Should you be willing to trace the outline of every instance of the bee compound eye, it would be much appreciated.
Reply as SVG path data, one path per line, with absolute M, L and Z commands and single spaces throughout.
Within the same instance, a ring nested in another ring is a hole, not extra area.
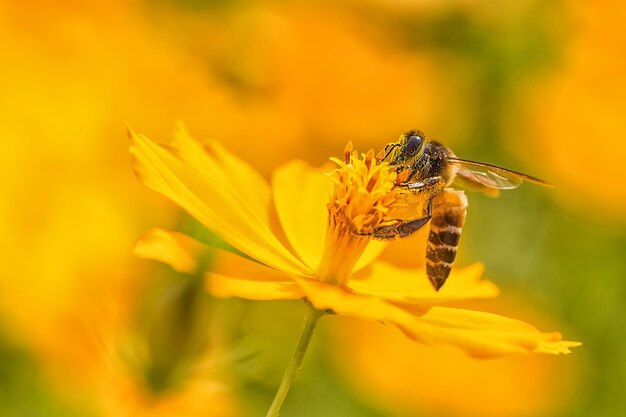
M 411 134 L 407 140 L 404 149 L 404 153 L 408 156 L 412 156 L 416 154 L 422 146 L 423 140 L 422 136 L 418 134 Z

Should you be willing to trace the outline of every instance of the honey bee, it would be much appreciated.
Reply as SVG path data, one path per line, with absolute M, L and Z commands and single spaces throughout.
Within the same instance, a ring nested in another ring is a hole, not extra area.
M 457 158 L 451 150 L 438 142 L 426 139 L 425 134 L 417 130 L 411 130 L 402 135 L 398 141 L 390 143 L 379 154 L 378 159 L 396 167 L 398 175 L 398 186 L 406 188 L 423 197 L 426 202 L 423 213 L 420 217 L 404 220 L 398 219 L 392 224 L 380 226 L 371 233 L 373 237 L 383 239 L 406 238 L 430 222 L 430 228 L 426 253 L 426 272 L 429 280 L 437 292 L 445 284 L 453 265 L 467 212 L 467 198 L 463 192 L 449 187 L 454 184 L 463 188 L 480 191 L 492 196 L 498 196 L 499 190 L 516 188 L 526 181 L 545 186 L 552 186 L 543 180 L 518 172 L 489 164 Z

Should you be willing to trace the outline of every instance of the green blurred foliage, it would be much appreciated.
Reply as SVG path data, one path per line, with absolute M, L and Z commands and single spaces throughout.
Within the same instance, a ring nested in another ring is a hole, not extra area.
M 240 340 L 239 349 L 246 350 L 247 354 L 234 363 L 234 368 L 238 377 L 237 383 L 239 396 L 244 405 L 243 415 L 264 415 L 273 397 L 297 343 L 305 314 L 305 307 L 303 303 L 289 302 L 279 302 L 267 303 L 236 301 L 228 301 L 237 304 L 241 308 L 245 308 L 245 314 L 241 323 L 241 332 L 246 335 Z M 383 415 L 370 408 L 355 396 L 345 387 L 333 368 L 333 362 L 328 356 L 329 350 L 342 348 L 331 344 L 332 340 L 325 337 L 325 321 L 333 320 L 333 317 L 326 317 L 322 320 L 305 358 L 302 368 L 285 404 L 280 415 L 315 416 L 323 415 L 331 417 L 348 416 L 377 417 Z
M 149 391 L 158 396 L 172 389 L 180 389 L 202 354 L 210 347 L 211 299 L 204 289 L 204 284 L 201 276 L 189 276 L 164 273 L 147 289 L 137 310 L 137 329 L 140 341 L 145 344 L 147 359 L 135 365 L 137 374 L 144 376 L 145 384 Z
M 21 417 L 25 416 L 40 417 L 54 416 L 65 417 L 89 417 L 93 415 L 85 410 L 78 410 L 70 407 L 55 396 L 46 383 L 39 370 L 35 359 L 30 356 L 26 348 L 15 345 L 0 334 L 0 416 L 5 417 Z

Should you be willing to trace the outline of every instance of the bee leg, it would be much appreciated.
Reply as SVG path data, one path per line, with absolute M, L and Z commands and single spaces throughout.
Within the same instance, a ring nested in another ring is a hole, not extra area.
M 385 161 L 390 155 L 392 151 L 396 148 L 400 146 L 400 144 L 396 143 L 390 143 L 392 144 L 388 144 L 385 148 L 385 153 L 381 161 Z
M 445 182 L 442 177 L 438 176 L 427 178 L 422 181 L 416 182 L 408 182 L 399 184 L 398 186 L 419 192 L 430 192 L 433 194 L 437 194 L 434 191 L 441 187 L 445 186 Z M 409 178 L 413 175 L 414 174 L 410 174 Z
M 405 220 L 399 220 L 396 224 L 377 227 L 369 234 L 375 238 L 380 239 L 387 239 L 404 238 L 410 236 L 416 232 L 429 222 L 432 216 L 432 200 L 428 200 L 426 210 L 427 212 L 425 216 L 420 218 Z
M 411 179 L 417 174 L 418 170 L 418 166 L 415 164 L 413 164 L 410 169 L 410 173 L 409 174 L 406 178 L 404 183 L 400 184 L 399 185 L 399 186 L 407 188 L 406 185 L 410 183 Z M 396 173 L 398 174 L 405 170 L 407 168 L 404 166 L 398 166 L 397 170 L 396 168 Z

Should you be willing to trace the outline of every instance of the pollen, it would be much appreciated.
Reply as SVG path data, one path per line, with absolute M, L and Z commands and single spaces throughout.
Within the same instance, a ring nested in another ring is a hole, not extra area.
M 338 167 L 329 173 L 334 186 L 328 205 L 328 224 L 324 254 L 317 273 L 321 280 L 341 286 L 349 279 L 355 264 L 367 246 L 376 228 L 394 222 L 393 212 L 406 206 L 406 195 L 412 193 L 398 186 L 398 175 L 394 168 L 383 162 L 376 156 L 373 150 L 360 154 L 353 150 L 352 143 L 347 144 L 344 154 L 344 159 L 330 158 Z

